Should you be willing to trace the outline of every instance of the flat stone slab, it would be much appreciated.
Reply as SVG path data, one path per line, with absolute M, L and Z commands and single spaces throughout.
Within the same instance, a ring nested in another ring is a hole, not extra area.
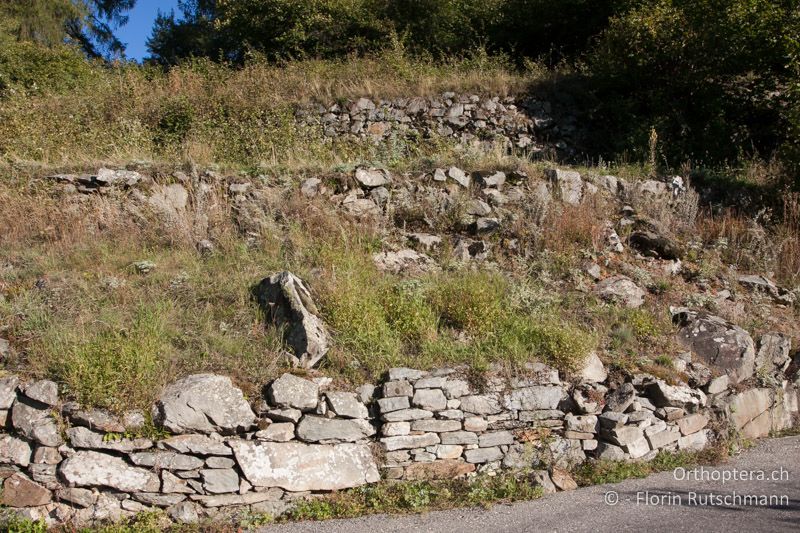
M 233 441 L 229 443 L 233 450 L 238 463 L 248 481 L 256 487 L 279 487 L 289 491 L 326 490 L 339 490 L 376 482 L 380 479 L 376 463 L 367 444 L 309 445 L 295 442 L 279 443 L 256 443 L 252 441 Z

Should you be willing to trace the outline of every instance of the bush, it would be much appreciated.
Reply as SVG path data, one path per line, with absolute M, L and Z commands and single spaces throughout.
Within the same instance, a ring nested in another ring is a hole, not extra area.
M 688 158 L 709 162 L 734 160 L 747 153 L 770 155 L 787 139 L 790 110 L 797 108 L 797 95 L 788 90 L 796 75 L 791 65 L 800 33 L 800 15 L 794 2 L 776 2 L 769 0 L 645 0 L 614 16 L 590 56 L 588 73 L 598 86 L 597 96 L 601 106 L 597 124 L 603 124 L 602 139 L 595 148 L 615 155 L 632 150 L 644 161 L 650 128 L 654 127 L 661 142 L 660 153 L 669 163 L 678 164 Z
M 153 391 L 158 390 L 163 383 L 170 348 L 166 328 L 165 309 L 139 308 L 128 327 L 122 325 L 108 326 L 97 332 L 83 332 L 83 340 L 76 342 L 69 334 L 51 340 L 50 350 L 63 356 L 53 361 L 51 371 L 57 379 L 64 382 L 71 395 L 82 404 L 104 407 L 120 410 L 134 406 L 144 408 L 149 405 Z
M 88 62 L 79 50 L 66 46 L 59 46 L 48 48 L 25 42 L 14 42 L 0 35 L 0 98 L 11 95 L 35 95 L 53 92 L 60 93 L 77 88 L 99 75 L 98 68 Z

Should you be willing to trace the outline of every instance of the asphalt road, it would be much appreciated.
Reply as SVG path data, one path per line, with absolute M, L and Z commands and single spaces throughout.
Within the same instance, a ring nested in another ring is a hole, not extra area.
M 280 524 L 261 529 L 265 533 L 322 532 L 327 533 L 382 532 L 542 532 L 546 531 L 593 532 L 722 532 L 726 533 L 800 531 L 800 436 L 762 440 L 753 448 L 718 467 L 706 467 L 700 472 L 664 472 L 644 479 L 628 480 L 621 483 L 595 486 L 548 496 L 535 501 L 493 506 L 489 509 L 468 508 L 405 516 L 376 515 L 355 519 Z M 733 500 L 734 496 L 772 496 L 772 501 Z M 723 475 L 736 479 L 722 480 Z M 717 496 L 717 500 L 703 500 Z

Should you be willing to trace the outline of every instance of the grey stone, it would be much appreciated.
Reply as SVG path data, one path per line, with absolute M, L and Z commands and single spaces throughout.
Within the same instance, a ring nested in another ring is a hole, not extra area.
M 396 251 L 386 251 L 373 254 L 372 258 L 373 262 L 380 271 L 395 274 L 418 275 L 438 270 L 438 267 L 433 259 L 426 255 L 410 248 L 406 248 Z
M 199 516 L 196 504 L 186 501 L 182 501 L 170 507 L 166 510 L 167 514 L 171 519 L 180 524 L 196 524 L 199 520 Z
M 319 194 L 320 187 L 323 181 L 318 178 L 312 177 L 312 178 L 305 179 L 301 185 L 301 193 L 306 197 L 311 198 Z
M 629 457 L 621 447 L 602 441 L 600 441 L 596 450 L 596 455 L 598 459 L 612 461 L 621 461 L 626 459 Z
M 165 439 L 158 443 L 169 449 L 182 453 L 186 453 L 202 455 L 212 455 L 229 456 L 233 454 L 232 450 L 223 442 L 211 438 L 204 435 L 182 435 Z
M 345 392 L 329 392 L 325 394 L 327 402 L 331 410 L 338 416 L 349 418 L 366 418 L 370 415 L 365 405 L 361 403 L 355 393 Z
M 231 469 L 206 469 L 201 471 L 201 477 L 203 481 L 203 487 L 206 492 L 214 494 L 229 493 L 237 492 L 239 489 L 239 477 L 235 470 Z
M 310 411 L 316 409 L 319 398 L 319 386 L 312 381 L 308 380 L 286 373 L 274 381 L 268 388 L 268 395 L 270 402 L 281 407 L 298 409 L 302 411 Z
M 82 508 L 87 508 L 93 506 L 97 498 L 96 494 L 90 489 L 76 488 L 60 488 L 55 492 L 56 499 L 60 501 L 65 501 Z
M 296 432 L 298 438 L 308 442 L 355 442 L 365 437 L 360 427 L 351 420 L 345 419 L 333 419 L 316 416 L 306 415 L 301 420 L 297 427 Z
M 485 431 L 488 427 L 488 421 L 481 417 L 477 416 L 473 416 L 464 419 L 463 424 L 464 430 L 474 432 L 480 432 Z
M 94 451 L 79 451 L 62 462 L 59 468 L 60 475 L 69 486 L 100 486 L 115 489 L 124 492 L 157 492 L 160 488 L 161 483 L 157 475 L 145 469 L 129 466 L 123 459 L 111 455 Z
M 626 426 L 602 431 L 603 436 L 615 444 L 621 446 L 625 446 L 635 441 L 640 439 L 644 436 L 643 432 L 640 428 L 633 426 Z
M 753 375 L 755 366 L 755 348 L 753 340 L 747 332 L 741 328 L 730 323 L 719 317 L 699 312 L 694 312 L 683 309 L 676 312 L 673 316 L 673 321 L 679 325 L 678 340 L 685 347 L 689 349 L 705 363 L 718 370 L 727 374 L 734 384 L 747 379 Z
M 706 427 L 709 422 L 709 418 L 703 414 L 699 413 L 695 413 L 677 421 L 678 427 L 683 436 L 689 435 L 697 432 Z
M 290 422 L 271 423 L 266 429 L 256 432 L 255 437 L 256 439 L 274 442 L 286 442 L 292 440 L 295 436 L 295 425 Z
M 508 431 L 497 431 L 481 434 L 479 437 L 479 446 L 483 448 L 496 446 L 509 445 L 514 443 L 514 436 Z
M 598 283 L 595 289 L 595 293 L 602 299 L 612 303 L 618 303 L 630 308 L 637 308 L 644 304 L 645 291 L 634 283 L 632 280 L 624 276 L 613 276 Z
M 636 398 L 636 391 L 634 387 L 631 383 L 625 383 L 608 395 L 606 399 L 606 411 L 621 412 L 626 411 Z
M 442 385 L 441 387 L 447 399 L 455 399 L 460 398 L 470 393 L 470 387 L 467 381 L 459 379 L 447 379 Z
M 378 481 L 380 477 L 369 446 L 364 444 L 310 445 L 296 442 L 282 443 L 256 443 L 252 441 L 232 441 L 231 444 L 238 463 L 248 481 L 255 487 L 280 487 L 288 491 L 323 490 L 340 490 Z
M 506 409 L 517 410 L 527 410 L 556 409 L 565 394 L 564 390 L 560 387 L 554 386 L 534 386 L 513 390 L 507 398 L 505 403 Z
M 205 463 L 202 459 L 189 455 L 165 451 L 160 451 L 156 452 L 140 452 L 128 454 L 133 465 L 154 468 L 159 470 L 163 469 L 170 470 L 194 470 L 202 467 Z
M 179 494 L 144 493 L 132 493 L 132 498 L 136 501 L 146 505 L 160 507 L 169 507 L 185 500 L 186 496 Z
M 16 399 L 16 395 L 19 382 L 19 378 L 14 375 L 0 377 L 0 409 L 6 410 L 11 408 Z
M 597 352 L 590 352 L 587 357 L 581 369 L 578 373 L 580 380 L 587 383 L 597 383 L 604 382 L 607 378 L 608 374 L 602 362 L 596 353 Z
M 461 422 L 457 420 L 422 419 L 411 422 L 411 430 L 415 431 L 430 432 L 438 432 L 436 433 L 444 432 L 457 431 L 461 429 Z
M 151 448 L 153 444 L 149 439 L 138 438 L 136 439 L 121 439 L 117 440 L 105 438 L 104 434 L 94 432 L 85 427 L 78 426 L 67 429 L 66 434 L 71 446 L 75 448 L 82 448 L 117 451 L 126 453 Z
M 661 448 L 677 442 L 681 435 L 680 431 L 676 428 L 668 427 L 667 429 L 659 432 L 646 435 L 646 437 L 650 445 L 653 450 Z
M 386 451 L 392 451 L 406 449 L 422 448 L 440 443 L 440 437 L 435 433 L 426 433 L 418 435 L 410 435 L 380 438 L 380 442 L 383 444 Z
M 581 202 L 583 191 L 583 181 L 579 173 L 574 171 L 568 171 L 556 169 L 549 169 L 545 171 L 546 177 L 553 183 L 559 192 L 560 197 L 562 201 L 568 204 L 577 205 Z
M 447 408 L 447 400 L 441 389 L 420 389 L 415 392 L 411 402 L 413 406 L 432 411 L 439 411 Z
M 468 431 L 455 431 L 451 432 L 440 433 L 441 444 L 454 445 L 476 445 L 480 442 L 476 433 Z
M 742 429 L 747 424 L 757 418 L 763 413 L 768 411 L 773 404 L 774 398 L 774 392 L 769 389 L 763 388 L 746 390 L 732 397 L 727 404 L 727 412 L 736 429 Z
M 718 394 L 723 392 L 727 390 L 729 386 L 730 379 L 726 373 L 722 375 L 711 379 L 706 388 L 707 394 Z
M 275 500 L 275 493 L 270 490 L 265 492 L 251 492 L 244 494 L 228 494 L 212 495 L 208 496 L 204 495 L 191 495 L 190 498 L 194 501 L 200 502 L 204 507 L 211 508 L 251 505 L 266 501 L 271 501 Z
M 262 280 L 254 290 L 255 296 L 270 321 L 283 330 L 284 340 L 293 350 L 293 363 L 304 368 L 311 368 L 325 356 L 329 347 L 329 334 L 326 326 L 318 316 L 317 308 L 313 301 L 309 290 L 302 280 L 290 272 L 284 271 Z
M 273 409 L 268 411 L 266 415 L 270 420 L 278 422 L 290 422 L 297 423 L 302 416 L 302 410 L 291 408 L 287 408 L 285 409 Z
M 489 447 L 485 448 L 469 449 L 464 451 L 464 458 L 469 463 L 478 464 L 501 460 L 503 457 L 503 453 L 499 447 Z
M 594 415 L 575 416 L 570 413 L 564 417 L 566 430 L 588 433 L 596 433 L 598 430 L 598 417 Z
M 19 398 L 14 404 L 11 413 L 12 424 L 17 431 L 26 438 L 33 440 L 45 446 L 54 447 L 60 446 L 63 442 L 58 425 L 51 415 L 49 409 L 41 409 L 37 407 L 42 404 L 33 405 L 30 400 L 23 398 Z
M 536 470 L 530 473 L 531 484 L 536 487 L 541 487 L 543 494 L 555 494 L 557 491 L 556 487 L 552 481 L 549 473 L 545 470 Z
M 69 417 L 73 424 L 84 426 L 88 428 L 102 431 L 108 433 L 124 433 L 127 427 L 116 417 L 105 411 L 97 409 L 92 410 L 78 410 L 69 413 Z
M 430 411 L 419 409 L 404 409 L 402 410 L 394 411 L 387 413 L 381 415 L 382 420 L 386 422 L 391 422 L 408 421 L 432 418 L 434 414 Z
M 379 412 L 383 414 L 404 409 L 408 409 L 410 405 L 409 397 L 405 396 L 395 396 L 397 397 L 382 398 L 377 400 Z
M 380 187 L 391 183 L 391 179 L 388 172 L 382 169 L 377 169 L 357 168 L 354 175 L 356 181 L 363 187 L 370 188 Z
M 34 463 L 55 465 L 61 462 L 62 457 L 57 448 L 42 446 L 38 446 L 35 451 L 33 457 L 33 461 Z M 0 437 L 0 443 L 3 441 Z
M 386 437 L 407 435 L 410 434 L 411 428 L 411 422 L 390 422 L 382 424 L 381 429 L 381 435 Z
M 771 374 L 784 370 L 788 365 L 790 361 L 791 343 L 791 337 L 780 333 L 771 332 L 763 335 L 759 341 L 759 348 L 755 360 L 755 370 Z
M 30 463 L 32 450 L 30 444 L 27 442 L 7 434 L 2 434 L 0 437 L 0 463 L 17 465 L 23 467 L 27 467 Z
M 469 187 L 471 183 L 470 177 L 462 170 L 456 167 L 450 167 L 447 171 L 447 176 L 463 187 Z
M 414 388 L 417 389 L 443 388 L 447 380 L 446 376 L 431 376 L 427 377 L 421 378 L 414 383 Z
M 255 416 L 240 389 L 236 388 L 228 377 L 211 374 L 196 374 L 184 378 L 168 386 L 161 395 L 153 409 L 154 420 L 173 433 L 187 433 L 191 432 L 210 433 L 214 432 L 231 433 L 250 429 L 255 421 Z
M 383 384 L 383 395 L 385 398 L 394 397 L 412 396 L 414 392 L 413 387 L 408 381 L 402 380 L 390 381 Z
M 176 476 L 168 471 L 165 470 L 161 472 L 162 484 L 161 492 L 170 494 L 174 493 L 185 494 L 194 494 L 195 490 L 190 487 L 187 481 Z
M 685 386 L 675 386 L 669 385 L 661 380 L 657 380 L 645 387 L 646 394 L 657 407 L 669 407 L 692 408 L 701 407 L 706 405 L 706 396 L 702 391 Z
M 402 367 L 390 368 L 387 374 L 389 381 L 400 381 L 398 380 L 414 381 L 428 375 L 428 372 Z
M 500 402 L 500 397 L 496 394 L 486 394 L 484 395 L 477 395 L 465 396 L 461 398 L 461 410 L 468 413 L 485 415 L 496 414 L 502 412 L 503 408 Z

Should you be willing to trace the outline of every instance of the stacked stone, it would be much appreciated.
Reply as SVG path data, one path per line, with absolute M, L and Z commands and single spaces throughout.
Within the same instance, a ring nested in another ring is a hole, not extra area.
M 577 416 L 567 416 L 568 435 L 583 440 L 583 450 L 592 451 L 595 457 L 606 460 L 650 460 L 661 450 L 700 450 L 708 443 L 709 433 L 706 429 L 711 416 L 702 409 L 706 406 L 706 396 L 702 391 L 685 386 L 673 386 L 648 376 L 622 384 L 605 396 L 604 405 L 598 403 L 594 413 Z
M 60 404 L 56 383 L 42 380 L 22 386 L 15 375 L 0 379 L 0 404 L 4 424 L 15 434 L 0 433 L 0 477 L 4 478 L 1 504 L 20 509 L 25 516 L 54 523 L 117 520 L 154 508 L 164 508 L 175 521 L 194 522 L 202 516 L 213 516 L 226 507 L 280 515 L 295 499 L 309 495 L 311 490 L 335 490 L 378 481 L 378 472 L 365 438 L 376 432 L 369 422 L 367 408 L 355 393 L 328 391 L 321 395 L 319 386 L 329 380 L 310 381 L 287 374 L 271 384 L 261 405 L 263 416 L 257 418 L 241 392 L 226 377 L 202 374 L 185 378 L 169 386 L 153 408 L 153 419 L 175 435 L 156 442 L 146 438 L 124 437 L 140 430 L 145 418 L 141 413 L 128 413 L 121 419 L 101 410 L 83 410 L 73 403 Z M 62 428 L 53 414 L 60 412 L 68 428 Z
M 478 390 L 453 370 L 438 370 L 429 373 L 405 368 L 391 369 L 381 391 L 383 396 L 375 402 L 382 422 L 380 440 L 386 453 L 384 465 L 387 477 L 393 479 L 449 478 L 477 471 L 495 471 L 504 466 L 513 467 L 534 465 L 544 461 L 543 457 L 523 459 L 526 441 L 531 435 L 524 430 L 545 429 L 552 435 L 555 444 L 551 452 L 566 463 L 579 462 L 584 458 L 577 442 L 561 437 L 564 412 L 558 408 L 567 396 L 567 386 L 559 380 L 557 371 L 543 365 L 535 365 L 534 377 L 507 381 L 498 378 L 492 379 Z
M 536 142 L 537 138 L 552 140 L 551 146 L 562 151 L 567 149 L 567 142 L 575 133 L 575 118 L 564 117 L 559 126 L 552 117 L 549 103 L 530 98 L 466 95 L 448 92 L 436 97 L 397 98 L 392 100 L 363 98 L 354 101 L 329 105 L 314 104 L 296 110 L 296 121 L 311 127 L 320 128 L 326 137 L 347 137 L 378 140 L 396 134 L 407 135 L 449 137 L 464 143 L 487 141 L 499 142 L 536 153 L 544 151 L 545 145 Z

